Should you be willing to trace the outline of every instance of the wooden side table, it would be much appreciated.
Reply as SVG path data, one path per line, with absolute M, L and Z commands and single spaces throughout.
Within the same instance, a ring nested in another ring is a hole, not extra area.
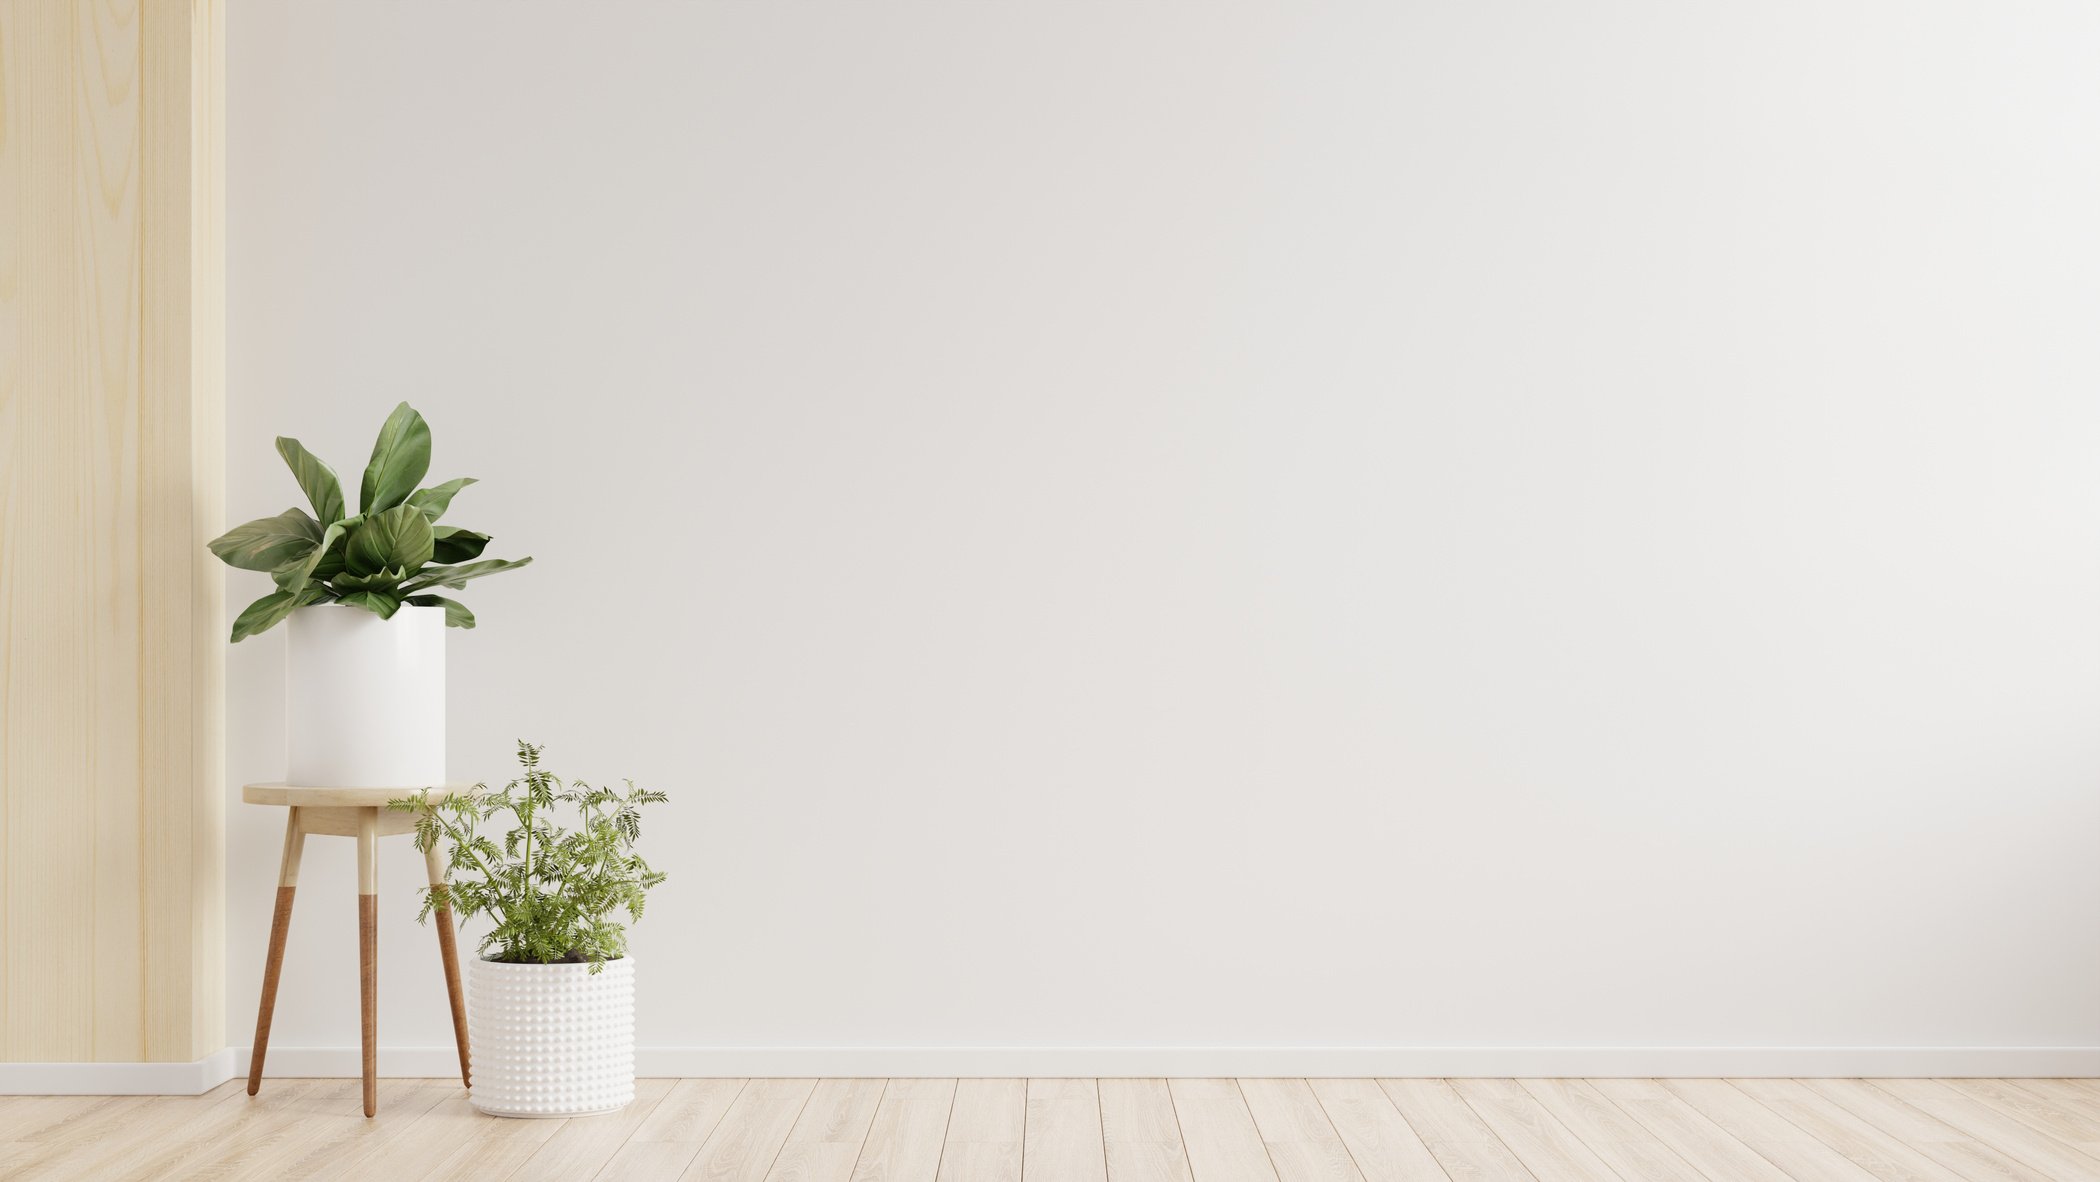
M 336 788 L 264 783 L 244 786 L 244 802 L 288 807 L 289 811 L 277 894 L 253 1045 L 247 1091 L 250 1096 L 259 1091 L 304 840 L 309 834 L 356 837 L 357 843 L 363 1110 L 368 1118 L 376 1113 L 376 1062 L 377 844 L 380 837 L 414 832 L 415 814 L 386 809 L 386 802 L 415 794 L 420 788 Z M 440 892 L 434 915 L 448 991 L 463 1084 L 471 1088 L 468 1032 L 451 910 L 443 898 L 445 866 L 435 847 L 424 854 L 429 884 Z M 432 801 L 472 789 L 460 784 L 429 789 Z

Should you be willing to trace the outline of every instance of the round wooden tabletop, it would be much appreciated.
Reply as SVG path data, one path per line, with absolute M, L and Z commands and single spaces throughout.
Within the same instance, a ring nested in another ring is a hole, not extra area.
M 303 807 L 385 807 L 389 801 L 413 796 L 427 788 L 433 800 L 471 791 L 475 786 L 470 784 L 388 787 L 337 787 L 292 785 L 280 782 L 246 784 L 243 789 L 243 801 L 256 804 Z

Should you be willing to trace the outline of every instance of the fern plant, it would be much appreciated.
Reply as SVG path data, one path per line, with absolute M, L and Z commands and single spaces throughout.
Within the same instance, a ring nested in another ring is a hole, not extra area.
M 636 789 L 629 780 L 625 791 L 561 780 L 540 766 L 541 748 L 519 741 L 517 754 L 523 773 L 497 794 L 478 784 L 474 792 L 431 801 L 428 790 L 389 802 L 389 809 L 418 813 L 414 842 L 425 852 L 442 838 L 450 843 L 445 885 L 424 888 L 419 923 L 447 899 L 458 919 L 487 915 L 494 925 L 478 946 L 480 955 L 506 963 L 589 963 L 593 974 L 626 953 L 625 925 L 643 917 L 646 892 L 666 879 L 632 850 L 640 835 L 640 807 L 667 800 L 663 792 Z M 503 813 L 512 821 L 500 840 L 483 833 L 482 826 Z M 553 822 L 560 805 L 570 806 L 577 823 L 573 831 Z M 627 922 L 614 917 L 624 909 Z
M 461 587 L 470 580 L 528 565 L 532 559 L 477 561 L 491 538 L 485 533 L 439 523 L 457 492 L 476 480 L 461 478 L 418 489 L 429 468 L 432 435 L 423 417 L 404 401 L 386 419 L 361 480 L 358 512 L 350 515 L 338 475 L 293 438 L 279 436 L 275 445 L 304 492 L 314 512 L 296 508 L 237 526 L 208 544 L 213 553 L 232 567 L 269 573 L 279 588 L 243 609 L 231 630 L 233 643 L 275 626 L 298 607 L 335 602 L 390 618 L 404 605 L 443 608 L 448 627 L 473 628 L 476 619 L 464 605 L 434 592 Z

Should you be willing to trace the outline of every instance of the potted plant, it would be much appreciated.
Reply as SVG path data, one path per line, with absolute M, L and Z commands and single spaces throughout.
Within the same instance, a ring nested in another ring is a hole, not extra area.
M 440 522 L 457 493 L 475 480 L 465 477 L 418 488 L 429 468 L 432 435 L 423 418 L 404 401 L 386 419 L 362 477 L 357 513 L 350 515 L 338 475 L 294 439 L 280 436 L 275 445 L 307 497 L 312 513 L 298 507 L 236 527 L 208 544 L 213 553 L 234 568 L 270 573 L 278 588 L 244 609 L 233 624 L 230 640 L 238 642 L 290 619 L 287 652 L 287 774 L 291 783 L 333 787 L 387 787 L 445 782 L 445 627 L 473 628 L 475 617 L 464 605 L 436 593 L 532 560 L 478 560 L 490 540 L 487 534 Z
M 474 1106 L 487 1114 L 522 1117 L 571 1117 L 615 1111 L 633 1100 L 633 958 L 627 954 L 625 923 L 641 919 L 647 891 L 665 879 L 632 850 L 640 835 L 640 807 L 666 800 L 664 793 L 635 788 L 629 780 L 624 791 L 562 780 L 540 767 L 540 747 L 518 743 L 522 775 L 496 794 L 483 787 L 433 802 L 427 790 L 389 802 L 392 809 L 417 812 L 415 844 L 426 852 L 442 839 L 449 844 L 444 884 L 425 888 L 420 920 L 447 902 L 458 919 L 487 915 L 492 925 L 469 964 L 467 1002 Z M 508 828 L 498 837 L 482 830 L 501 816 Z M 576 826 L 568 830 L 555 822 L 563 805 Z

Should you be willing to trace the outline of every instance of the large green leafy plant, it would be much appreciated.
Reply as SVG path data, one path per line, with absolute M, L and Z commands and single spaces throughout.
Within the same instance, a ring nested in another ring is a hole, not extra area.
M 416 847 L 428 851 L 442 838 L 450 843 L 445 885 L 426 888 L 419 921 L 448 900 L 459 918 L 487 915 L 494 924 L 479 946 L 486 958 L 509 963 L 589 963 L 594 974 L 609 960 L 626 955 L 625 924 L 613 915 L 624 909 L 630 922 L 642 918 L 646 892 L 666 879 L 632 850 L 640 834 L 640 807 L 665 801 L 664 793 L 635 788 L 630 780 L 624 792 L 560 779 L 540 767 L 541 748 L 519 741 L 517 754 L 524 773 L 496 794 L 477 784 L 475 791 L 432 801 L 428 790 L 388 802 L 391 809 L 417 813 Z M 500 841 L 483 833 L 482 826 L 502 813 L 512 822 Z M 573 831 L 553 822 L 557 807 L 566 805 L 577 822 Z
M 490 540 L 488 534 L 439 523 L 456 494 L 475 479 L 461 478 L 419 489 L 430 465 L 431 433 L 423 418 L 404 401 L 386 419 L 360 483 L 358 512 L 350 515 L 337 474 L 291 437 L 278 437 L 275 445 L 304 492 L 314 512 L 296 508 L 236 527 L 208 544 L 212 552 L 232 567 L 269 573 L 279 588 L 245 608 L 232 626 L 232 642 L 271 628 L 299 607 L 336 602 L 389 618 L 404 605 L 443 608 L 448 626 L 473 628 L 475 617 L 464 605 L 434 592 L 461 587 L 470 580 L 527 565 L 532 559 L 477 561 Z

